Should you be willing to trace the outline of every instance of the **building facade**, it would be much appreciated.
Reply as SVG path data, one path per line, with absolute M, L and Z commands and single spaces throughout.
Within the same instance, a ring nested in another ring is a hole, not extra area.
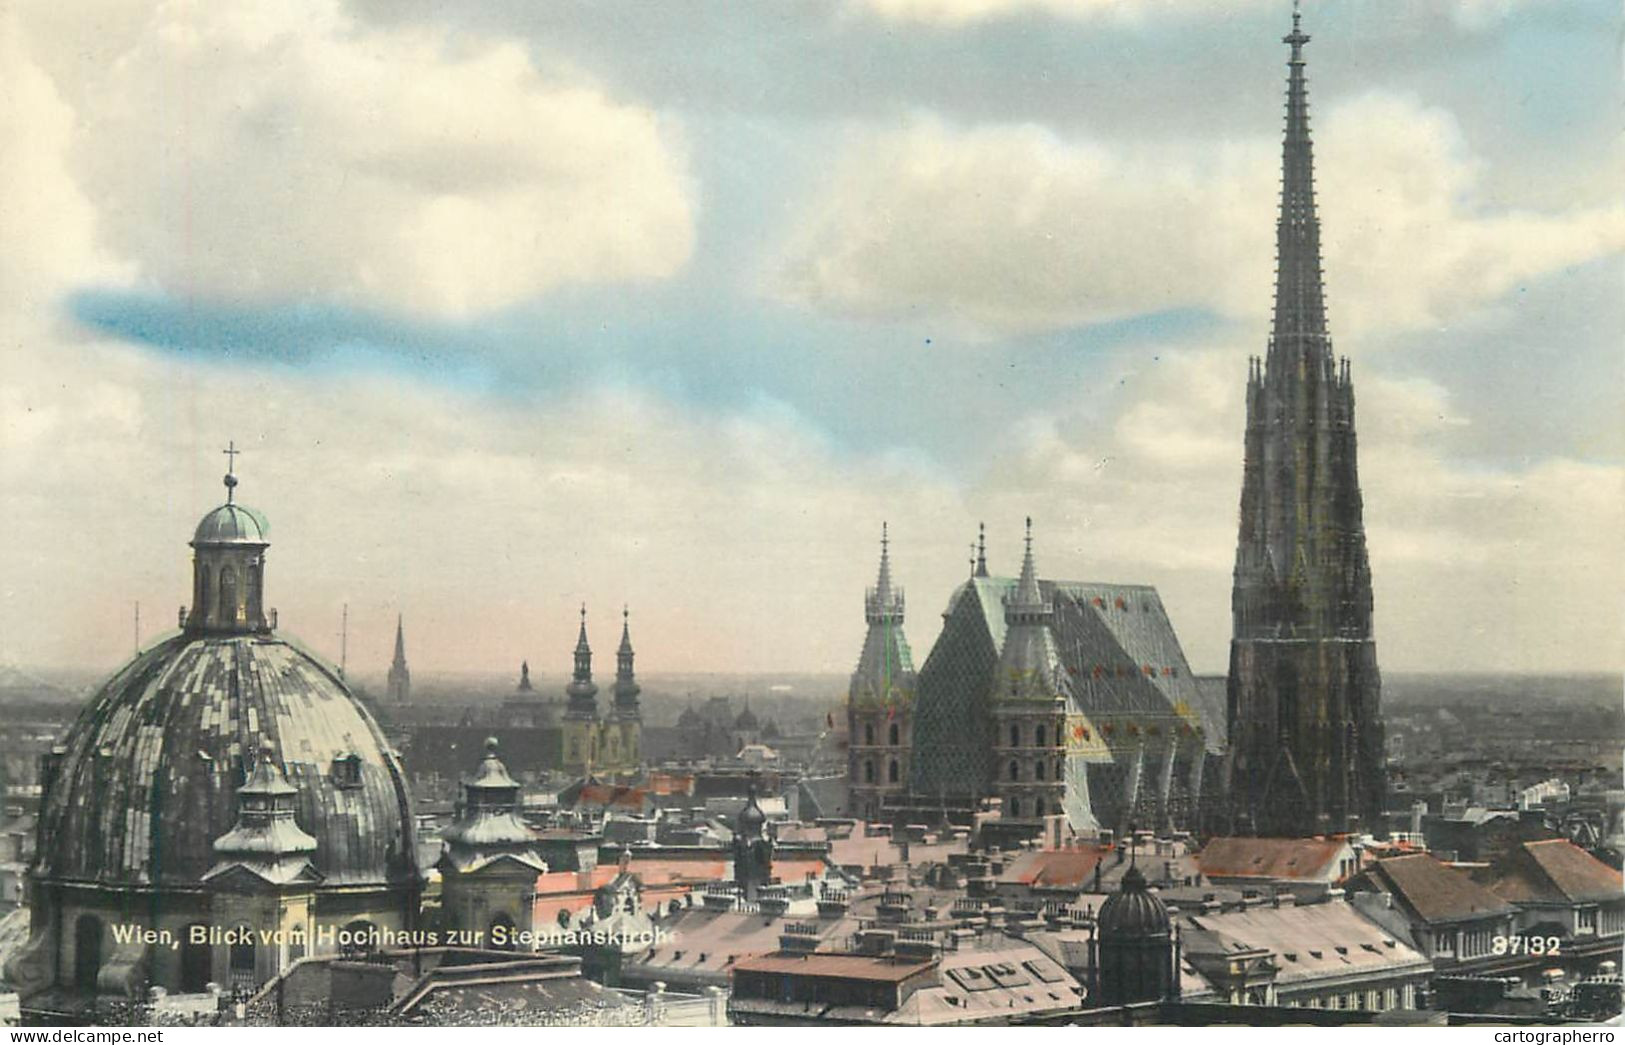
M 1362 829 L 1381 832 L 1385 789 L 1380 684 L 1372 626 L 1373 599 L 1357 469 L 1353 387 L 1348 361 L 1334 356 L 1324 303 L 1303 48 L 1309 41 L 1294 11 L 1290 48 L 1273 326 L 1265 357 L 1248 365 L 1244 471 L 1232 602 L 1233 632 L 1228 680 L 1230 832 L 1297 837 Z

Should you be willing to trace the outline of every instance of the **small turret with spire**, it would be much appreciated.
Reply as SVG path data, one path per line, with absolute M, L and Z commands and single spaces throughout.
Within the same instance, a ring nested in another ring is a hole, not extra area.
M 868 624 L 902 624 L 905 612 L 904 594 L 901 588 L 894 588 L 891 575 L 888 525 L 883 521 L 880 564 L 876 585 L 865 593 L 865 617 Z
M 1046 624 L 1052 614 L 1052 607 L 1044 597 L 1037 578 L 1033 554 L 1032 520 L 1029 516 L 1025 522 L 1024 555 L 1021 573 L 1014 593 L 1005 599 L 1005 615 L 1007 624 Z

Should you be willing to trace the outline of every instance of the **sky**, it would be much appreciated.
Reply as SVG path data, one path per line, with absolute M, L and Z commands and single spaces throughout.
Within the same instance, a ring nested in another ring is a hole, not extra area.
M 924 660 L 981 521 L 995 573 L 1015 574 L 1028 515 L 1042 576 L 1157 585 L 1195 669 L 1224 670 L 1239 496 L 1245 370 L 1267 337 L 1289 6 L 1284 0 L 776 0 L 769 2 L 294 0 L 272 5 L 8 3 L 0 14 L 0 507 L 0 663 L 111 670 L 141 641 L 163 634 L 190 593 L 190 530 L 221 498 L 227 441 L 240 447 L 238 497 L 271 519 L 267 593 L 284 630 L 335 657 L 346 605 L 352 666 L 382 670 L 401 614 L 413 671 L 565 670 L 582 601 L 605 666 L 626 604 L 644 671 L 849 671 L 857 659 L 885 521 L 917 660 Z M 1330 329 L 1353 368 L 1380 663 L 1387 671 L 1610 672 L 1621 668 L 1625 457 L 1620 12 L 1612 0 L 1307 0 L 1304 12 Z

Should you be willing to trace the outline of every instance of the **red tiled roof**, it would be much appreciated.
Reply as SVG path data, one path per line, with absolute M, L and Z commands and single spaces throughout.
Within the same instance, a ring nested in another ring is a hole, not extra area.
M 822 875 L 826 866 L 823 860 L 818 858 L 796 858 L 792 859 L 773 859 L 771 871 L 773 877 L 786 884 L 799 883 L 810 877 L 818 877 Z
M 1042 888 L 1058 888 L 1073 889 L 1083 887 L 1105 855 L 1105 848 L 1088 847 L 1072 849 L 1032 851 L 1020 854 L 998 879 L 1002 883 L 1021 884 Z
M 672 883 L 718 881 L 728 877 L 728 862 L 719 856 L 703 860 L 658 858 L 638 859 L 634 856 L 628 867 L 629 871 L 647 885 L 663 885 Z
M 1343 839 L 1233 838 L 1213 838 L 1196 858 L 1203 875 L 1210 878 L 1309 879 L 1336 875 L 1336 861 L 1348 846 Z

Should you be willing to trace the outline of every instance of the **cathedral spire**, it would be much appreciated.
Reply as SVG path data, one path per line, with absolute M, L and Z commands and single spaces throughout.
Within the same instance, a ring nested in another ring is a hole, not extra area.
M 881 556 L 876 586 L 867 592 L 865 600 L 866 621 L 870 624 L 900 624 L 904 618 L 904 596 L 902 590 L 893 587 L 889 555 L 889 533 L 887 524 L 883 522 L 881 544 Z
M 1044 600 L 1037 578 L 1032 548 L 1032 521 L 1029 516 L 1026 520 L 1026 530 L 1024 540 L 1024 555 L 1021 573 L 1014 594 L 1006 601 L 1006 620 L 1024 620 L 1029 617 L 1039 617 L 1047 615 L 1048 607 Z
M 1300 354 L 1314 350 L 1314 358 L 1329 357 L 1321 268 L 1320 235 L 1314 186 L 1312 149 L 1303 48 L 1311 39 L 1301 28 L 1301 11 L 1294 5 L 1292 31 L 1282 39 L 1290 48 L 1283 156 L 1283 169 L 1277 232 L 1277 277 L 1270 360 L 1290 350 L 1292 355 L 1281 361 L 1294 370 Z
M 986 557 L 985 523 L 978 523 L 978 538 L 976 544 L 976 555 L 974 575 L 978 577 L 988 577 L 988 571 Z
M 1283 38 L 1289 52 L 1273 322 L 1265 360 L 1249 362 L 1239 531 L 1232 598 L 1233 636 L 1227 700 L 1231 817 L 1229 829 L 1286 837 L 1382 828 L 1385 791 L 1380 686 L 1372 627 L 1372 591 L 1358 475 L 1353 390 L 1346 362 L 1334 359 L 1326 322 L 1304 55 L 1309 38 L 1295 5 L 1291 32 Z

